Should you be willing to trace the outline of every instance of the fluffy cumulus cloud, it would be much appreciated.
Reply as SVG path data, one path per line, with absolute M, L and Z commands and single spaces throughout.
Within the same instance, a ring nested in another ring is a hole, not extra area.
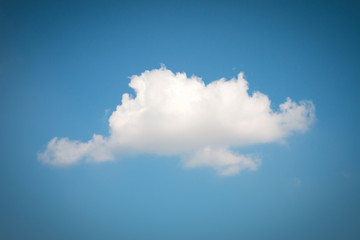
M 270 106 L 270 99 L 260 91 L 249 94 L 248 83 L 241 72 L 236 78 L 228 80 L 223 78 L 206 85 L 201 78 L 195 76 L 189 77 L 184 73 L 175 73 L 163 67 L 132 76 L 129 86 L 134 89 L 136 95 L 134 97 L 127 93 L 122 95 L 122 102 L 111 115 L 109 119 L 110 134 L 106 137 L 94 134 L 93 138 L 87 142 L 72 141 L 67 138 L 54 138 L 49 142 L 45 151 L 39 154 L 39 159 L 46 163 L 56 165 L 68 165 L 83 161 L 113 161 L 117 156 L 129 153 L 149 153 L 163 155 L 180 155 L 185 166 L 190 168 L 207 166 L 213 168 L 221 175 L 233 175 L 244 169 L 256 170 L 260 163 L 260 159 L 249 156 L 243 156 L 230 150 L 229 148 L 280 141 L 294 132 L 306 132 L 314 119 L 314 105 L 309 101 L 294 102 L 289 98 L 274 112 Z

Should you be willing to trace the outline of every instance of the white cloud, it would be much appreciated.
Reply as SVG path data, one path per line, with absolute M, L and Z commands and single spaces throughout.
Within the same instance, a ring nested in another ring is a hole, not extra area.
M 111 115 L 109 119 L 110 133 L 108 137 L 97 135 L 87 142 L 72 141 L 65 138 L 59 139 L 55 138 L 50 141 L 45 152 L 39 154 L 39 159 L 46 163 L 57 165 L 64 165 L 76 163 L 84 159 L 91 161 L 100 161 L 113 160 L 115 155 L 119 153 L 130 152 L 153 153 L 163 155 L 187 155 L 188 159 L 184 160 L 185 166 L 191 167 L 206 166 L 213 167 L 219 174 L 226 175 L 236 174 L 243 169 L 256 170 L 259 161 L 233 153 L 228 150 L 229 146 L 238 147 L 248 145 L 273 142 L 282 140 L 293 132 L 305 132 L 314 119 L 315 106 L 309 101 L 294 102 L 289 98 L 279 107 L 279 111 L 273 111 L 270 107 L 270 101 L 268 97 L 260 92 L 248 93 L 248 84 L 241 72 L 238 77 L 227 81 L 223 78 L 206 85 L 201 78 L 195 76 L 189 77 L 184 73 L 174 73 L 164 67 L 140 74 L 132 76 L 129 86 L 135 90 L 136 94 L 134 98 L 125 92 L 122 97 L 122 102 Z
M 56 137 L 54 138 L 48 143 L 46 151 L 38 155 L 39 159 L 48 164 L 59 165 L 70 165 L 76 163 L 82 159 L 86 159 L 96 161 L 108 161 L 114 159 L 113 150 L 111 146 L 109 141 L 104 139 L 103 136 L 94 134 L 92 139 L 85 143 L 78 141 L 72 141 L 67 138 L 63 138 L 59 139 Z
M 227 149 L 222 147 L 216 148 L 207 147 L 187 157 L 183 158 L 184 166 L 191 168 L 206 166 L 214 168 L 220 175 L 234 175 L 239 173 L 242 169 L 256 170 L 260 164 L 261 160 L 257 158 L 252 158 L 249 156 L 242 156 L 232 152 Z

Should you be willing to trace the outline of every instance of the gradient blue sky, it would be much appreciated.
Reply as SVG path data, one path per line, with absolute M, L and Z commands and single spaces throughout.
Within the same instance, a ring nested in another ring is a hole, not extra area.
M 360 4 L 349 1 L 193 1 L 138 2 L 134 1 L 19 1 L 0 1 L 0 239 L 290 239 L 360 239 L 360 161 L 359 146 L 360 96 L 359 92 L 360 68 Z M 209 168 L 191 169 L 182 168 L 177 157 L 164 157 L 144 155 L 123 158 L 116 162 L 81 164 L 65 168 L 52 167 L 37 161 L 37 153 L 45 149 L 47 142 L 55 136 L 87 141 L 95 133 L 108 135 L 108 116 L 121 101 L 122 93 L 133 91 L 128 87 L 129 76 L 159 67 L 163 62 L 171 71 L 198 75 L 207 83 L 222 77 L 231 78 L 243 70 L 252 90 L 258 90 L 268 95 L 274 108 L 289 96 L 296 101 L 309 98 L 315 104 L 317 120 L 308 132 L 290 137 L 285 145 L 275 143 L 238 149 L 243 153 L 256 152 L 261 154 L 263 163 L 257 171 L 244 171 L 233 177 L 220 177 Z

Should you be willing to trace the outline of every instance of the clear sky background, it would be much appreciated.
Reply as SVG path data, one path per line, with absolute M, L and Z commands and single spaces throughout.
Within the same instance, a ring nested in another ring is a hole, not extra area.
M 271 239 L 360 239 L 360 156 L 359 151 L 360 91 L 360 7 L 358 3 L 349 1 L 149 1 L 0 1 L 0 239 Z M 270 97 L 273 109 L 290 97 L 296 101 L 304 99 L 312 100 L 316 107 L 316 121 L 307 133 L 294 135 L 286 139 L 287 145 L 275 143 L 238 148 L 241 153 L 260 153 L 263 162 L 257 171 L 244 171 L 234 176 L 219 176 L 210 168 L 187 169 L 182 167 L 177 156 L 165 157 L 153 155 L 140 155 L 124 157 L 115 162 L 79 164 L 63 168 L 46 165 L 38 161 L 37 153 L 44 150 L 49 140 L 55 136 L 87 141 L 94 133 L 108 135 L 108 117 L 120 102 L 122 94 L 133 91 L 128 85 L 130 76 L 159 67 L 163 62 L 169 70 L 200 76 L 207 83 L 225 76 L 228 80 L 243 70 L 250 87 L 250 92 L 258 90 Z

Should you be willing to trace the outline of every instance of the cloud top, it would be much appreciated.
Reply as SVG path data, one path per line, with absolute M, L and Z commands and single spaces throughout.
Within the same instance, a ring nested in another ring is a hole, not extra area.
M 270 99 L 265 95 L 257 91 L 251 94 L 248 93 L 248 83 L 241 72 L 236 78 L 228 80 L 223 78 L 206 85 L 201 78 L 195 76 L 189 77 L 184 73 L 174 73 L 162 66 L 161 68 L 143 72 L 142 74 L 132 76 L 129 86 L 134 89 L 136 96 L 125 93 L 122 97 L 122 102 L 111 115 L 109 119 L 110 134 L 107 138 L 97 134 L 87 142 L 72 141 L 65 138 L 54 138 L 49 142 L 46 150 L 39 154 L 39 159 L 46 163 L 57 165 L 66 165 L 75 163 L 85 159 L 92 161 L 100 161 L 113 160 L 115 155 L 127 152 L 153 153 L 163 155 L 178 155 L 187 156 L 187 160 L 183 161 L 185 166 L 190 167 L 209 166 L 215 169 L 219 174 L 226 175 L 236 174 L 243 169 L 255 170 L 261 161 L 230 152 L 229 148 L 271 142 L 282 140 L 294 132 L 306 132 L 315 118 L 315 108 L 311 101 L 301 101 L 297 103 L 288 98 L 285 103 L 281 104 L 278 111 L 273 111 L 270 106 Z

